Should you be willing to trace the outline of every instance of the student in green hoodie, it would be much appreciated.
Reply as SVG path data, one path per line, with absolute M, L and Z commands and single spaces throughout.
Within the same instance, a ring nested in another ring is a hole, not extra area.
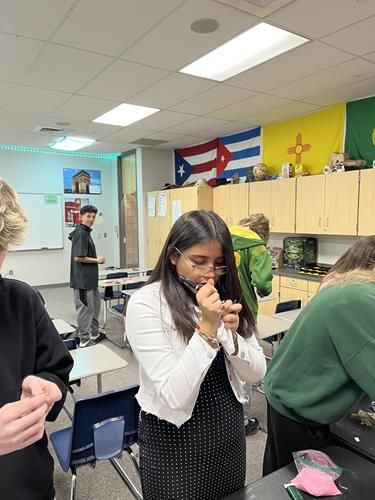
M 238 273 L 244 297 L 256 322 L 258 310 L 257 294 L 262 297 L 270 294 L 272 290 L 272 263 L 270 255 L 266 247 L 269 237 L 270 230 L 268 218 L 262 213 L 251 214 L 248 218 L 240 220 L 239 225 L 230 228 Z M 246 435 L 253 435 L 258 431 L 259 423 L 257 419 L 250 416 L 251 398 L 252 384 L 245 384 L 245 391 L 248 402 L 244 404 L 245 426 Z
M 371 399 L 375 399 L 375 269 L 373 264 L 371 269 L 356 269 L 335 274 L 334 280 L 325 286 L 302 311 L 291 327 L 269 365 L 265 381 L 265 392 L 268 404 L 268 433 L 263 465 L 263 475 L 269 474 L 293 461 L 292 452 L 305 449 L 320 449 L 332 443 L 328 425 L 338 421 L 348 413 L 357 400 L 367 393 Z

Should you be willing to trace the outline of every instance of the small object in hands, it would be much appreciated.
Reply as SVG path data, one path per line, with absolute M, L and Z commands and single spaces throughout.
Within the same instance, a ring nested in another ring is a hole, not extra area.
M 289 496 L 294 500 L 303 500 L 303 498 L 301 494 L 298 490 L 293 484 L 289 483 L 290 484 L 284 484 L 284 488 L 285 488 Z
M 258 432 L 259 428 L 259 422 L 257 418 L 248 418 L 248 422 L 245 426 L 245 434 L 246 436 L 250 436 L 254 435 Z
M 360 422 L 362 426 L 371 427 L 375 428 L 375 413 L 367 412 L 360 409 L 355 413 L 352 413 L 351 416 L 352 419 Z
M 203 285 L 202 283 L 196 283 L 192 281 L 181 275 L 178 275 L 177 278 L 179 282 L 185 285 L 191 289 L 197 292 Z

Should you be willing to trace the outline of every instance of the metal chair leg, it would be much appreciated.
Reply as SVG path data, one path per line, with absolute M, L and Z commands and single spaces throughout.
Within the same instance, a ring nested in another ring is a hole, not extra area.
M 77 496 L 76 485 L 76 478 L 77 480 L 76 472 L 74 471 L 72 471 L 71 492 L 70 495 L 70 500 L 76 500 Z
M 126 473 L 117 459 L 113 458 L 110 462 L 127 486 L 134 497 L 138 500 L 143 500 L 143 498 L 141 494 L 135 485 Z

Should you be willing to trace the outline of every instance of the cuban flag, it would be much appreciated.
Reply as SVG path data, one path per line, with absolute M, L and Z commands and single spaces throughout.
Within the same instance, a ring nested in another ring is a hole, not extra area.
M 249 130 L 224 137 L 218 138 L 217 155 L 217 167 L 216 176 L 220 178 L 230 178 L 237 172 L 241 178 L 246 176 L 249 167 L 261 162 L 261 127 L 257 127 Z
M 216 164 L 218 140 L 215 139 L 206 143 L 175 150 L 175 181 L 176 185 L 182 185 L 186 183 L 195 182 L 199 179 L 203 178 L 207 180 L 216 177 Z

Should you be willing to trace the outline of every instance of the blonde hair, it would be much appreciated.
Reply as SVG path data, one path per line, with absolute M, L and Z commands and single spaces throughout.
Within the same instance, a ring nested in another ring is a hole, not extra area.
M 0 178 L 0 250 L 6 250 L 9 245 L 21 244 L 27 224 L 27 219 L 23 211 L 18 202 L 17 195 L 14 190 L 4 179 Z
M 253 231 L 267 244 L 269 239 L 270 230 L 269 225 L 269 219 L 262 213 L 255 213 L 244 219 L 240 220 L 239 225 L 248 228 Z
M 375 269 L 374 267 L 370 269 L 357 268 L 346 272 L 338 273 L 339 272 L 334 273 L 334 281 L 330 284 L 339 284 L 344 285 L 350 282 L 361 282 L 359 283 L 374 282 L 375 280 Z

